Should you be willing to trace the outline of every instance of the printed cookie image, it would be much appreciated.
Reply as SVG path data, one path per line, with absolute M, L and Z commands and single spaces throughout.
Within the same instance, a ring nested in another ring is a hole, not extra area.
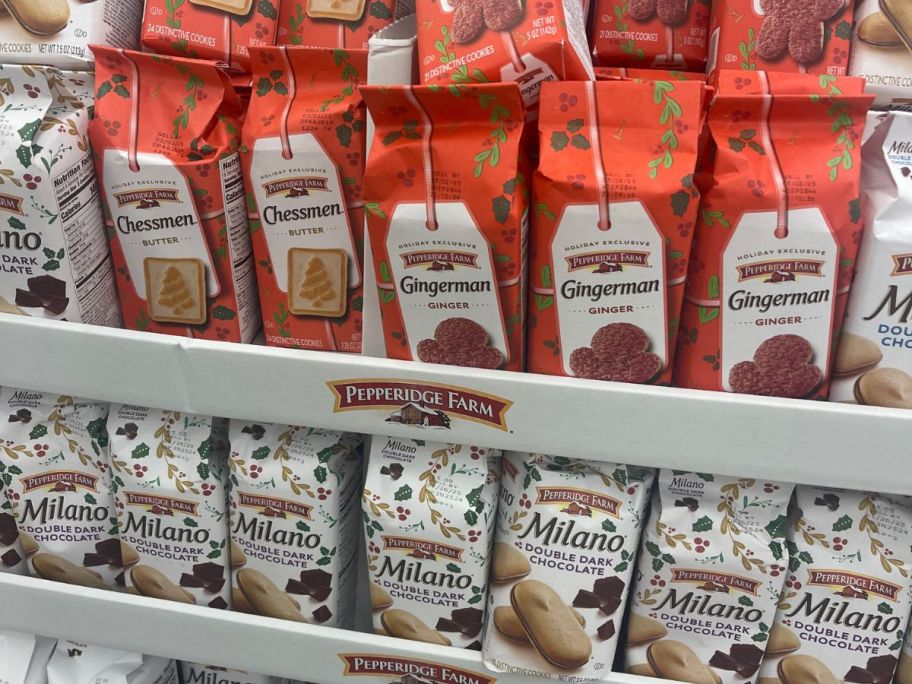
M 7 9 L 21 27 L 30 33 L 40 36 L 46 36 L 55 34 L 63 30 L 68 24 L 70 17 L 70 8 L 67 0 L 5 0 L 0 3 L 0 9 Z
M 813 393 L 823 380 L 823 373 L 820 368 L 812 364 L 814 353 L 810 343 L 801 336 L 787 334 L 776 336 L 765 341 L 759 346 L 754 356 L 754 360 L 741 362 L 735 365 L 730 372 L 729 381 L 733 391 L 737 393 L 790 398 L 803 398 Z
M 897 31 L 890 19 L 880 10 L 865 18 L 859 23 L 856 34 L 859 41 L 876 48 L 892 50 L 903 47 L 903 39 Z
M 682 642 L 673 640 L 662 640 L 654 643 L 648 648 L 647 655 L 649 664 L 659 678 L 689 682 L 693 684 L 721 684 L 721 678 L 709 667 L 701 661 L 695 652 Z
M 631 613 L 628 623 L 627 642 L 630 645 L 638 645 L 647 643 L 661 639 L 668 635 L 668 631 L 665 625 L 657 620 L 642 615 L 638 613 Z
M 33 537 L 29 534 L 25 532 L 19 532 L 19 541 L 25 555 L 29 557 L 35 554 L 39 551 L 39 546 Z
M 498 631 L 507 638 L 522 643 L 529 643 L 529 637 L 518 616 L 512 606 L 500 606 L 494 609 L 493 616 L 493 622 Z M 585 618 L 575 609 L 570 606 L 570 610 L 577 620 L 582 628 L 585 628 L 586 624 Z
M 479 325 L 473 321 L 463 318 L 451 318 L 443 321 L 436 326 L 434 339 L 427 339 L 420 342 L 417 349 L 419 360 L 427 363 L 444 364 L 467 367 L 498 369 L 504 362 L 503 354 L 496 348 L 489 346 L 490 339 L 488 333 Z
M 305 622 L 298 605 L 286 593 L 281 590 L 264 574 L 252 569 L 242 569 L 236 573 L 234 581 L 255 613 L 263 616 L 300 622 Z
M 850 376 L 865 372 L 874 368 L 883 360 L 883 354 L 878 345 L 866 338 L 849 332 L 843 332 L 840 337 L 838 349 L 833 364 L 833 373 L 835 377 L 843 377 Z
M 897 36 L 908 49 L 912 50 L 912 9 L 907 2 L 900 0 L 880 0 L 880 7 L 886 19 L 894 30 Z M 891 40 L 890 37 L 885 40 Z
M 307 15 L 312 18 L 327 19 L 350 22 L 357 21 L 362 17 L 365 7 L 365 0 L 307 0 Z
M 209 8 L 240 16 L 248 16 L 253 5 L 253 0 L 189 0 L 191 4 Z
M 451 34 L 454 42 L 458 44 L 467 44 L 475 41 L 485 29 L 484 11 L 480 2 L 459 2 L 455 9 Z
M 147 257 L 144 261 L 144 268 L 149 307 L 149 315 L 152 320 L 159 322 L 180 323 L 190 325 L 198 325 L 206 322 L 206 299 L 205 266 L 200 259 L 174 259 Z
M 765 13 L 765 17 L 757 38 L 756 52 L 762 58 L 769 61 L 774 61 L 784 56 L 786 52 L 799 64 L 812 64 L 822 57 L 825 44 L 825 28 L 824 23 L 846 8 L 846 0 L 822 0 L 811 3 L 798 2 L 794 0 L 761 0 L 761 5 Z
M 230 542 L 230 565 L 232 570 L 235 570 L 244 566 L 247 562 L 247 557 L 241 546 L 232 539 Z
M 777 623 L 773 627 L 770 633 L 767 646 L 767 653 L 770 655 L 781 655 L 793 652 L 800 648 L 801 643 L 796 634 L 789 628 Z
M 528 575 L 531 571 L 531 566 L 527 557 L 512 545 L 502 542 L 495 542 L 493 546 L 491 578 L 494 583 L 501 583 L 510 582 Z
M 334 318 L 344 315 L 347 302 L 348 256 L 346 252 L 340 249 L 317 249 L 293 248 L 288 251 L 288 308 L 294 315 L 307 315 Z
M 380 611 L 385 610 L 393 605 L 393 600 L 390 594 L 383 588 L 374 582 L 369 583 L 371 607 L 373 611 Z
M 653 16 L 657 16 L 666 26 L 678 26 L 686 21 L 689 7 L 690 0 L 630 0 L 628 10 L 631 17 L 638 21 L 643 22 L 650 20 Z
M 645 332 L 637 326 L 627 323 L 614 323 L 603 327 L 594 334 L 590 347 L 583 347 L 574 351 L 570 359 L 571 370 L 576 377 L 599 380 L 642 384 L 647 383 L 658 375 L 663 367 L 662 360 L 655 354 L 649 353 L 651 343 Z
M 183 588 L 170 580 L 164 574 L 149 566 L 140 565 L 133 568 L 130 574 L 132 585 L 141 595 L 166 600 L 190 604 L 196 604 L 195 597 Z
M 37 553 L 31 558 L 32 567 L 36 574 L 41 578 L 64 583 L 99 589 L 105 589 L 109 588 L 104 582 L 100 574 L 96 572 L 75 564 L 62 557 L 44 553 Z
M 893 368 L 878 368 L 862 375 L 855 384 L 854 394 L 859 404 L 891 408 L 912 409 L 912 377 L 904 371 Z
M 787 656 L 778 665 L 778 675 L 783 684 L 841 684 L 842 680 L 838 679 L 823 662 L 811 656 L 803 655 Z
M 556 592 L 548 585 L 538 580 L 524 580 L 514 585 L 511 591 L 511 605 L 528 638 L 544 658 L 557 667 L 564 669 L 577 669 L 587 664 L 592 654 L 592 643 L 577 618 Z
M 524 16 L 523 2 L 519 0 L 481 0 L 484 22 L 488 29 L 495 31 L 509 31 L 519 24 Z M 475 3 L 459 1 L 460 6 Z
M 384 612 L 381 616 L 381 624 L 386 633 L 394 637 L 434 644 L 450 646 L 451 642 L 448 638 L 439 632 L 427 626 L 421 619 L 406 611 L 397 609 L 391 609 Z

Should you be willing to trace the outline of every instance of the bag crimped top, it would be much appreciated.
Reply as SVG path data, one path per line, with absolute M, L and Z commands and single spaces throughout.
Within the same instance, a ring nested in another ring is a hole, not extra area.
M 283 47 L 252 49 L 254 90 L 243 128 L 241 149 L 248 189 L 248 208 L 267 345 L 360 353 L 361 347 L 363 200 L 366 112 L 358 87 L 367 77 L 367 51 L 319 48 Z
M 722 71 L 718 93 L 708 120 L 716 150 L 713 168 L 708 172 L 682 318 L 675 381 L 684 387 L 793 398 L 824 398 L 827 393 L 833 334 L 840 328 L 862 229 L 860 199 L 860 137 L 872 96 L 863 94 L 863 79 L 781 73 Z
M 562 83 L 549 83 L 543 86 L 540 115 L 540 165 L 533 178 L 534 195 L 529 310 L 529 369 L 533 372 L 613 381 L 670 384 L 674 344 L 699 197 L 694 180 L 706 88 L 700 82 L 657 80 Z
M 368 227 L 376 269 L 388 357 L 475 367 L 521 370 L 523 342 L 522 278 L 527 197 L 525 162 L 520 158 L 524 108 L 516 84 L 492 84 L 483 86 L 367 87 L 361 90 L 376 125 L 376 138 L 370 153 L 365 180 Z

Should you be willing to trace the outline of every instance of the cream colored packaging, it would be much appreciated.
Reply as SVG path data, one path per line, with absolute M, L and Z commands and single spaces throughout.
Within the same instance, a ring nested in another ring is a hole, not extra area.
M 20 541 L 20 535 L 16 521 L 12 513 L 12 508 L 5 491 L 5 479 L 12 481 L 13 475 L 5 470 L 2 457 L 0 460 L 0 573 L 28 574 L 26 557 Z
M 221 667 L 204 665 L 185 661 L 180 664 L 181 675 L 183 684 L 281 684 L 282 680 L 267 675 L 253 674 L 235 670 L 229 670 Z
M 776 602 L 790 561 L 785 539 L 787 509 L 793 488 L 792 484 L 661 469 L 653 498 L 650 522 L 640 552 L 636 581 L 631 598 L 632 607 L 625 648 L 626 671 L 698 684 L 755 682 L 761 660 L 770 640 L 769 630 L 776 610 Z
M 834 363 L 830 400 L 894 408 L 912 408 L 912 258 L 912 120 L 912 114 L 903 112 L 873 113 L 869 114 L 866 130 L 869 134 L 863 145 L 862 192 L 861 208 L 864 224 L 856 275 L 849 300 L 846 318 Z
M 787 542 L 791 560 L 760 674 L 761 680 L 777 678 L 785 684 L 808 682 L 866 682 L 872 684 L 888 684 L 896 668 L 912 603 L 912 545 L 912 504 L 908 498 L 805 486 L 796 487 L 793 522 L 789 527 Z
M 96 44 L 131 49 L 136 48 L 143 4 L 142 0 L 93 0 L 89 3 L 82 0 L 3 0 L 0 5 L 6 11 L 0 14 L 0 64 L 42 64 L 76 70 L 89 70 L 95 61 L 88 45 Z
M 379 633 L 423 642 L 479 650 L 488 588 L 488 573 L 500 469 L 500 451 L 484 448 L 373 436 L 362 502 L 374 627 Z
M 541 676 L 568 681 L 603 679 L 612 667 L 654 470 L 538 454 L 508 453 L 504 456 L 488 610 L 483 656 L 487 666 L 497 671 Z
M 356 568 L 360 514 L 361 460 L 358 448 L 363 438 L 358 435 L 302 427 L 231 420 L 230 429 L 230 459 L 231 560 L 234 594 L 243 600 L 235 601 L 236 611 L 242 605 L 259 615 L 345 628 L 353 627 Z
M 122 570 L 115 506 L 108 463 L 108 437 L 105 427 L 108 405 L 61 395 L 2 387 L 0 391 L 0 471 L 7 486 L 6 494 L 19 529 L 19 546 L 29 561 L 29 571 L 36 577 L 97 588 L 116 588 Z
M 74 76 L 51 67 L 0 66 L 0 109 L 3 113 L 0 129 L 0 312 L 57 320 L 66 320 L 120 328 L 121 316 L 88 133 L 93 100 L 81 97 L 81 91 L 93 89 L 92 75 Z M 0 25 L 9 18 L 0 17 Z
M 912 13 L 906 12 L 906 20 L 897 14 L 890 15 L 882 9 L 882 4 L 896 9 L 908 4 L 902 0 L 856 0 L 855 18 L 849 74 L 866 78 L 866 91 L 876 95 L 875 108 L 912 107 Z
M 899 661 L 894 680 L 896 684 L 912 684 L 912 631 L 907 627 L 902 649 L 899 657 Z
M 0 681 L 4 684 L 47 684 L 47 678 L 46 669 L 48 661 L 54 651 L 56 640 L 12 631 L 0 630 Z
M 68 641 L 59 641 L 47 667 L 47 684 L 179 684 L 176 664 L 174 660 L 143 655 Z
M 173 411 L 153 409 L 132 405 L 114 404 L 107 423 L 111 441 L 111 457 L 128 591 L 151 597 L 223 609 L 231 607 L 231 587 L 229 569 L 226 445 L 225 420 Z

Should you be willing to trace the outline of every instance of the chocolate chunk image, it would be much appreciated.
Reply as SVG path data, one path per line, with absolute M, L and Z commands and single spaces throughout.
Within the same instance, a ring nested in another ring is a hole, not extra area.
M 626 585 L 624 581 L 618 576 L 602 577 L 595 581 L 593 587 L 593 591 L 599 596 L 604 599 L 615 597 L 619 598 L 623 597 Z
M 615 635 L 616 631 L 614 620 L 610 619 L 597 628 L 598 637 L 603 640 L 611 639 Z
M 7 567 L 13 567 L 23 560 L 18 552 L 14 549 L 10 549 L 1 555 L 0 556 L 0 562 Z
M 579 590 L 572 603 L 573 607 L 580 608 L 597 608 L 601 606 L 603 599 L 597 594 L 593 592 L 585 590 Z
M 24 424 L 28 424 L 32 419 L 31 412 L 27 409 L 19 409 L 14 413 L 9 415 L 8 422 L 13 423 L 20 422 Z
M 815 505 L 827 507 L 829 510 L 834 511 L 838 510 L 839 506 L 839 497 L 833 493 L 826 493 L 822 496 L 816 497 L 814 501 Z
M 9 546 L 13 544 L 19 537 L 19 531 L 15 519 L 8 513 L 0 512 L 0 545 Z
M 130 440 L 136 439 L 138 432 L 138 426 L 134 423 L 126 423 L 122 426 L 117 428 L 115 434 L 120 435 L 126 436 Z
M 212 581 L 224 578 L 225 568 L 218 564 L 211 562 L 204 562 L 193 566 L 193 574 L 207 582 L 212 582 Z
M 265 430 L 263 426 L 258 424 L 253 424 L 242 428 L 241 432 L 245 434 L 249 434 L 255 440 L 259 440 L 263 438 L 265 434 Z

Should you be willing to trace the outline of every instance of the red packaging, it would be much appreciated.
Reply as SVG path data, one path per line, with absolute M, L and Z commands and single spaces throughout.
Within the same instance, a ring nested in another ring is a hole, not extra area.
M 518 0 L 477 0 L 470 2 L 441 0 L 420 2 L 417 6 L 420 83 L 449 83 L 457 85 L 512 81 L 518 82 L 526 108 L 533 114 L 542 83 L 554 80 L 592 80 L 593 74 L 580 0 L 555 0 L 551 2 L 523 3 Z
M 530 275 L 528 366 L 531 372 L 625 382 L 669 384 L 672 375 L 674 344 L 700 196 L 693 184 L 706 89 L 702 83 L 661 81 L 549 83 L 543 87 L 540 114 L 540 163 L 533 180 L 534 205 Z
M 847 72 L 852 35 L 854 0 L 817 0 L 811 1 L 773 0 L 716 0 L 713 5 L 707 73 L 725 69 L 742 70 L 765 70 L 783 72 L 805 72 L 844 76 Z
M 527 170 L 519 155 L 524 115 L 519 89 L 514 83 L 453 88 L 425 87 L 364 87 L 361 91 L 376 126 L 376 138 L 370 152 L 365 179 L 367 215 L 388 357 L 465 366 L 519 370 L 523 369 L 525 239 L 528 201 Z
M 299 45 L 315 47 L 350 49 L 366 49 L 371 36 L 407 13 L 414 12 L 413 8 L 403 7 L 409 3 L 398 0 L 341 0 L 334 9 L 332 0 L 282 0 L 279 14 L 276 45 Z
M 213 61 L 235 73 L 250 73 L 249 47 L 275 45 L 279 0 L 145 0 L 145 9 L 140 36 L 141 44 L 145 50 L 157 53 Z
M 674 69 L 703 72 L 706 66 L 711 5 L 711 0 L 596 0 L 590 38 L 594 63 L 598 65 L 641 68 Z
M 255 275 L 246 214 L 242 172 L 239 156 L 239 103 L 227 75 L 212 63 L 94 46 L 98 91 L 90 133 L 104 203 L 125 328 L 216 340 L 250 342 L 259 328 Z
M 285 47 L 252 49 L 255 88 L 243 129 L 242 155 L 248 189 L 249 215 L 266 341 L 269 345 L 360 353 L 361 347 L 362 271 L 364 220 L 362 192 L 365 139 L 365 110 L 358 88 L 367 71 L 367 51 Z M 306 287 L 322 293 L 318 298 L 307 296 Z M 308 272 L 313 276 L 311 285 L 304 285 Z
M 707 79 L 704 73 L 689 72 L 673 70 L 643 69 L 619 67 L 595 67 L 595 76 L 598 81 L 625 79 L 678 81 L 693 81 L 705 83 Z
M 684 387 L 797 398 L 826 398 L 834 334 L 841 325 L 862 229 L 860 199 L 860 138 L 872 96 L 864 95 L 864 79 L 765 72 L 721 71 L 719 89 L 708 122 L 717 149 L 701 208 L 680 331 L 674 383 Z

